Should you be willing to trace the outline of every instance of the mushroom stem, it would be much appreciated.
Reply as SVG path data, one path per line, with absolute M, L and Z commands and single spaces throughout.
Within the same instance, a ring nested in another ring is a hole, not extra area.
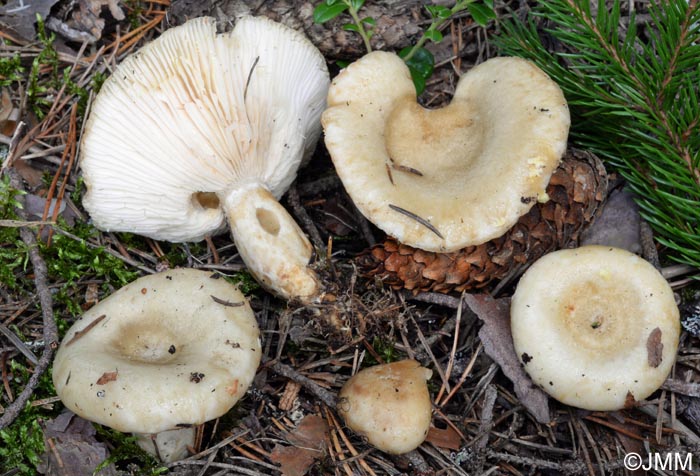
M 163 431 L 155 434 L 143 433 L 132 433 L 136 438 L 136 442 L 139 447 L 162 462 L 168 463 L 185 458 L 188 454 L 188 447 L 193 447 L 195 440 L 195 427 L 186 427 Z
M 309 301 L 319 293 L 319 284 L 315 274 L 308 266 L 313 253 L 313 247 L 298 225 L 268 190 L 258 183 L 248 186 L 240 187 L 228 193 L 222 200 L 236 246 L 242 258 L 255 278 L 263 285 L 284 298 L 297 298 Z

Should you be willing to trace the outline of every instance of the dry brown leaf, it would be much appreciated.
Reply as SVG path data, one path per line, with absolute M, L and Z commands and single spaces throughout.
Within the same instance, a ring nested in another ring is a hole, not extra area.
M 88 283 L 85 293 L 84 299 L 84 303 L 81 307 L 85 312 L 87 310 L 99 302 L 99 287 L 97 283 Z
M 12 113 L 14 107 L 11 98 L 10 94 L 7 88 L 2 88 L 0 91 L 0 125 L 9 119 Z
M 118 376 L 118 372 L 116 371 L 112 371 L 114 372 L 107 372 L 103 373 L 101 377 L 97 380 L 96 384 L 99 385 L 104 385 L 110 382 L 115 381 L 116 381 Z
M 281 470 L 284 476 L 304 476 L 316 460 L 322 456 L 329 441 L 329 429 L 325 420 L 320 415 L 306 415 L 293 431 L 289 432 L 286 436 L 287 441 L 294 446 L 275 445 L 271 453 L 270 459 L 281 466 Z
M 647 341 L 648 364 L 653 368 L 657 368 L 661 364 L 662 360 L 663 348 L 662 337 L 662 333 L 661 329 L 657 326 L 650 334 Z
M 612 192 L 606 200 L 599 217 L 582 233 L 580 245 L 599 245 L 612 246 L 625 249 L 631 252 L 639 254 L 642 250 L 641 239 L 641 218 L 639 212 L 639 208 L 634 200 L 634 196 L 631 191 L 624 189 Z
M 514 348 L 511 332 L 510 321 L 510 301 L 506 298 L 495 299 L 485 294 L 465 294 L 464 299 L 467 305 L 484 323 L 479 332 L 479 336 L 484 346 L 485 351 L 500 367 L 503 372 L 513 383 L 515 392 L 523 406 L 541 423 L 548 423 L 550 420 L 547 394 L 533 383 L 522 367 Z
M 429 430 L 426 441 L 431 443 L 437 447 L 449 449 L 454 451 L 459 450 L 462 446 L 461 438 L 458 432 L 451 427 L 449 425 L 447 428 L 443 429 L 432 427 Z
M 32 167 L 29 161 L 21 160 L 13 160 L 13 167 L 27 183 L 29 187 L 33 190 L 39 189 L 43 184 L 44 171 Z M 36 196 L 37 208 L 41 201 L 41 210 L 36 210 L 36 214 L 40 216 L 43 212 L 43 207 L 45 203 L 45 198 Z M 27 213 L 33 213 L 31 210 Z
M 48 475 L 61 476 L 92 475 L 97 466 L 101 464 L 109 455 L 106 445 L 95 438 L 96 431 L 92 424 L 69 411 L 65 411 L 53 420 L 47 421 L 43 426 L 46 451 L 43 456 L 43 461 L 38 468 L 40 472 Z M 117 472 L 114 466 L 110 464 L 95 475 L 100 476 L 116 476 Z

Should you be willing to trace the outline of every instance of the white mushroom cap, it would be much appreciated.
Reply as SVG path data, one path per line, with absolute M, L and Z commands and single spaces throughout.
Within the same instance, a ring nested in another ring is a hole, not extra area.
M 339 395 L 338 412 L 343 418 L 348 427 L 367 438 L 368 442 L 382 451 L 393 454 L 401 454 L 409 452 L 418 447 L 425 439 L 428 433 L 432 416 L 432 408 L 427 383 L 432 374 L 431 370 L 424 368 L 414 360 L 406 360 L 387 364 L 378 365 L 361 370 L 344 384 Z
M 83 203 L 97 227 L 104 230 L 134 232 L 156 239 L 178 242 L 195 241 L 223 230 L 239 204 L 231 198 L 238 190 L 258 188 L 273 201 L 280 198 L 295 178 L 300 162 L 313 151 L 321 131 L 320 115 L 323 110 L 330 77 L 323 56 L 303 34 L 262 17 L 240 18 L 232 32 L 217 35 L 214 18 L 198 18 L 171 29 L 123 61 L 105 83 L 93 104 L 83 135 L 80 163 L 87 188 Z M 271 262 L 266 255 L 249 257 L 264 264 L 247 262 L 254 274 L 261 267 L 273 269 L 275 276 L 292 272 L 305 275 L 305 286 L 298 294 L 317 292 L 314 274 L 306 266 L 312 254 L 311 245 L 282 207 L 275 208 L 279 225 L 301 235 L 298 240 L 304 241 L 302 265 Z M 288 256 L 297 249 L 287 250 L 285 241 L 265 233 L 266 246 L 284 250 L 271 256 Z M 237 225 L 243 229 L 263 229 L 256 220 Z M 278 279 L 267 285 L 287 296 L 276 288 Z M 244 233 L 236 240 L 250 240 Z
M 428 110 L 417 104 L 415 90 L 408 68 L 398 56 L 385 52 L 372 52 L 349 66 L 333 80 L 328 97 L 328 108 L 322 116 L 326 145 L 345 188 L 359 209 L 369 220 L 404 244 L 431 251 L 453 251 L 467 246 L 480 244 L 503 234 L 545 194 L 545 188 L 565 150 L 570 120 L 566 101 L 559 87 L 531 62 L 513 57 L 493 58 L 477 66 L 461 77 L 451 103 L 442 109 Z
M 143 277 L 122 288 L 86 312 L 68 331 L 56 355 L 53 368 L 53 380 L 57 393 L 67 408 L 84 418 L 124 432 L 157 433 L 182 426 L 197 425 L 223 415 L 243 396 L 254 378 L 261 356 L 259 329 L 253 313 L 244 296 L 235 286 L 222 279 L 216 279 L 208 272 L 189 269 L 176 269 Z
M 671 288 L 660 273 L 648 262 L 625 250 L 603 246 L 586 246 L 580 248 L 553 252 L 535 262 L 521 278 L 511 302 L 511 324 L 515 349 L 532 380 L 557 400 L 570 405 L 591 410 L 617 410 L 644 399 L 660 387 L 672 368 L 678 347 L 680 330 L 679 312 Z

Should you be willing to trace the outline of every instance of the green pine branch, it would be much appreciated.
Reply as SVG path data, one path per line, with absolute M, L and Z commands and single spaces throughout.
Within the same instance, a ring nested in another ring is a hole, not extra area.
M 608 161 L 623 175 L 636 193 L 643 216 L 654 228 L 658 241 L 670 249 L 672 259 L 700 267 L 700 5 L 698 0 L 665 0 L 651 3 L 648 10 L 649 21 L 638 24 L 634 15 L 622 22 L 619 0 L 610 7 L 602 0 L 592 10 L 590 0 L 553 0 L 539 3 L 527 21 L 515 20 L 502 22 L 502 32 L 495 41 L 503 54 L 521 56 L 532 60 L 562 86 L 572 113 L 571 140 L 581 147 L 588 148 Z

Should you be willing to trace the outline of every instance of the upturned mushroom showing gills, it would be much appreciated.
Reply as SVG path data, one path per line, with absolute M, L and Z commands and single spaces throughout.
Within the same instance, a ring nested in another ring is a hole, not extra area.
M 194 427 L 228 412 L 245 393 L 254 377 L 261 358 L 259 329 L 253 313 L 244 296 L 235 286 L 207 272 L 190 269 L 176 269 L 141 278 L 120 289 L 85 313 L 68 331 L 56 355 L 53 367 L 53 380 L 57 393 L 67 408 L 84 418 L 123 432 L 136 433 L 140 446 L 166 462 L 181 459 L 194 442 Z
M 493 58 L 475 67 L 461 77 L 451 103 L 442 109 L 428 110 L 419 105 L 409 69 L 397 55 L 385 52 L 372 52 L 349 66 L 334 79 L 329 90 L 328 107 L 322 117 L 327 148 L 345 188 L 359 209 L 369 220 L 402 243 L 428 251 L 447 252 L 482 243 L 502 235 L 539 200 L 546 200 L 545 187 L 565 151 L 570 121 L 567 103 L 558 85 L 532 63 L 520 58 Z
M 382 451 L 393 454 L 402 454 L 412 451 L 424 441 L 428 433 L 432 416 L 432 406 L 427 384 L 432 374 L 432 370 L 422 367 L 416 360 L 405 360 L 366 368 L 349 379 L 342 387 L 338 401 L 338 411 L 349 428 L 367 438 L 368 442 Z
M 283 297 L 312 298 L 320 292 L 316 274 L 307 267 L 314 251 L 307 238 L 278 201 L 293 181 L 300 163 L 312 153 L 321 131 L 320 115 L 325 106 L 329 77 L 323 56 L 302 34 L 265 18 L 246 17 L 239 20 L 231 33 L 217 34 L 213 18 L 198 18 L 171 29 L 123 61 L 103 85 L 92 106 L 82 139 L 80 164 L 87 189 L 83 202 L 96 226 L 104 230 L 134 232 L 156 239 L 176 242 L 197 241 L 226 229 L 227 221 L 238 250 L 251 272 L 262 284 Z
M 525 369 L 535 383 L 559 401 L 583 409 L 604 411 L 624 408 L 646 398 L 661 386 L 673 366 L 679 343 L 680 325 L 679 311 L 670 286 L 659 272 L 647 261 L 625 250 L 603 246 L 586 246 L 581 248 L 555 251 L 536 261 L 521 278 L 511 302 L 511 325 L 515 349 Z

